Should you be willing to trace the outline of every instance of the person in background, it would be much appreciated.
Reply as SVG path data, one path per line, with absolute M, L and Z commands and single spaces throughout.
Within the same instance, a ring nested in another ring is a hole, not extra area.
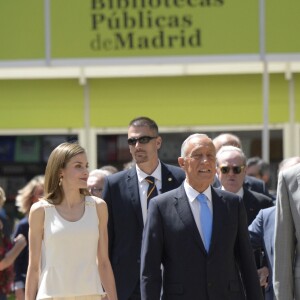
M 257 157 L 250 157 L 247 161 L 247 176 L 254 177 L 261 180 L 265 182 L 265 184 L 269 191 L 270 195 L 267 196 L 270 196 L 275 202 L 276 196 L 276 191 L 273 191 L 269 190 L 271 177 L 270 164 L 266 162 L 262 159 L 261 158 L 256 156 Z
M 123 164 L 123 170 L 127 170 L 133 167 L 134 167 L 135 163 L 135 162 L 136 161 L 132 160 L 128 162 Z
M 274 207 L 263 209 L 259 212 L 255 219 L 248 228 L 250 236 L 251 243 L 254 250 L 262 248 L 264 252 L 267 264 L 267 270 L 260 274 L 263 277 L 262 280 L 265 280 L 265 300 L 274 300 L 273 279 L 274 257 L 274 237 L 275 219 L 275 215 L 276 207 Z M 279 165 L 279 172 L 280 172 L 300 162 L 300 157 L 294 157 L 283 160 Z
M 182 185 L 176 189 L 153 198 L 150 202 L 148 216 L 144 231 L 141 256 L 141 286 L 142 300 L 160 300 L 162 287 L 162 299 L 175 300 L 222 300 L 226 299 L 235 300 L 259 300 L 263 299 L 248 234 L 245 208 L 240 197 L 222 190 L 211 187 L 216 171 L 216 151 L 211 139 L 206 134 L 193 134 L 184 141 L 181 148 L 181 155 L 178 159 L 179 164 L 186 174 L 186 179 Z M 163 265 L 163 279 L 161 275 L 161 265 Z
M 272 199 L 268 197 L 263 194 L 252 191 L 248 189 L 244 182 L 247 170 L 246 163 L 246 157 L 243 151 L 239 148 L 232 146 L 223 146 L 217 153 L 217 169 L 218 177 L 220 181 L 221 185 L 221 189 L 225 190 L 232 193 L 236 194 L 242 198 L 247 212 L 247 221 L 249 226 L 255 218 L 259 211 L 264 208 L 272 207 L 273 203 Z
M 237 136 L 233 134 L 229 133 L 221 133 L 213 139 L 213 142 L 216 150 L 216 154 L 220 149 L 221 147 L 226 146 L 230 146 L 228 145 L 234 146 L 238 148 L 242 148 L 242 144 L 240 138 Z
M 215 146 L 216 150 L 216 152 L 218 152 L 222 146 L 233 146 L 242 149 L 242 144 L 238 136 L 235 135 L 230 133 L 222 133 L 213 139 L 213 142 Z M 270 197 L 269 191 L 267 189 L 265 184 L 262 180 L 249 176 L 246 175 L 244 181 L 244 185 L 250 190 L 252 190 L 259 193 L 262 193 Z M 214 180 L 213 186 L 216 187 L 220 187 L 220 180 L 219 182 L 217 175 Z
M 91 195 L 95 196 L 99 198 L 102 198 L 102 193 L 104 186 L 105 178 L 112 173 L 106 170 L 97 169 L 90 171 L 88 179 L 87 184 L 88 189 L 91 194 Z
M 4 209 L 3 208 L 4 205 L 6 200 L 6 197 L 4 189 L 1 186 L 0 189 L 0 221 L 2 225 L 1 224 L 3 234 L 9 239 L 10 239 L 10 235 L 9 224 L 8 218 Z
M 259 157 L 255 156 L 257 157 L 251 157 L 247 159 L 247 175 L 250 176 L 263 180 L 268 186 L 270 179 L 270 165 L 263 160 Z
M 101 170 L 109 172 L 109 174 L 114 174 L 118 172 L 118 169 L 114 166 L 110 165 L 106 165 L 104 166 L 103 166 L 99 169 Z
M 119 300 L 140 300 L 140 257 L 142 238 L 142 234 L 147 215 L 147 209 L 150 199 L 155 195 L 169 191 L 179 186 L 185 178 L 184 172 L 178 167 L 165 164 L 159 160 L 158 151 L 162 144 L 162 139 L 159 135 L 157 123 L 148 117 L 139 117 L 132 120 L 129 125 L 128 132 L 128 140 L 129 150 L 135 162 L 132 167 L 107 177 L 103 193 L 103 199 L 107 202 L 109 214 L 109 219 L 108 223 L 110 256 L 114 272 Z
M 12 265 L 14 261 L 24 248 L 27 243 L 24 235 L 20 234 L 14 239 L 14 243 L 12 244 L 9 236 L 5 232 L 5 228 L 6 224 L 4 219 L 0 218 L 0 300 L 6 300 L 8 295 L 11 291 L 11 287 L 13 283 L 14 278 L 13 267 Z M 0 207 L 1 209 L 6 199 L 4 190 L 0 186 Z
M 24 218 L 20 220 L 13 235 L 16 238 L 20 234 L 24 235 L 28 244 L 28 233 L 29 229 L 28 216 L 30 209 L 33 203 L 37 202 L 43 196 L 44 192 L 44 175 L 37 175 L 30 180 L 23 188 L 19 190 L 16 199 L 16 205 L 21 213 L 24 215 Z M 16 259 L 14 263 L 14 269 L 15 273 L 14 286 L 15 296 L 16 300 L 25 300 L 25 288 L 26 276 L 28 264 L 28 245 L 27 245 Z
M 279 172 L 278 181 L 275 217 L 274 264 L 273 283 L 275 298 L 278 300 L 300 300 L 300 213 L 300 164 L 296 163 L 295 165 L 286 168 Z M 288 165 L 290 162 L 284 162 Z
M 247 225 L 250 225 L 261 209 L 271 207 L 273 206 L 273 200 L 269 197 L 263 194 L 252 191 L 248 189 L 244 182 L 247 170 L 246 163 L 246 157 L 241 149 L 233 146 L 224 146 L 217 152 L 217 169 L 218 177 L 221 183 L 222 189 L 235 194 L 241 197 L 245 206 L 247 214 Z M 263 267 L 265 264 L 263 261 L 263 254 L 261 249 L 257 249 L 254 253 L 258 272 L 260 276 L 262 289 L 264 290 L 265 280 L 260 274 L 264 271 Z
M 101 199 L 89 195 L 87 188 L 88 170 L 88 163 L 85 150 L 78 143 L 62 143 L 52 151 L 47 163 L 45 174 L 44 198 L 32 205 L 29 216 L 29 261 L 25 291 L 25 300 L 56 299 L 63 299 L 90 300 L 103 299 L 107 294 L 108 300 L 117 300 L 114 278 L 108 255 L 107 222 L 108 216 L 106 203 Z

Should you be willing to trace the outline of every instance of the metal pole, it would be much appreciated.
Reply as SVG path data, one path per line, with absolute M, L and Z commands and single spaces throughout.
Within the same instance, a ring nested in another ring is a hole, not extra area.
M 87 80 L 86 79 L 83 85 L 84 95 L 84 124 L 85 140 L 85 144 L 84 146 L 88 157 L 90 157 L 91 153 L 90 144 L 90 100 L 89 85 Z
M 47 66 L 49 66 L 51 63 L 51 38 L 50 11 L 50 0 L 44 0 L 44 7 L 45 25 L 45 61 Z
M 292 73 L 289 73 L 288 79 L 289 81 L 289 120 L 290 130 L 289 143 L 290 151 L 289 149 L 290 156 L 296 156 L 296 147 L 295 140 L 296 142 L 295 135 L 295 95 L 294 78 Z
M 263 92 L 263 120 L 262 143 L 262 159 L 268 163 L 270 159 L 269 154 L 270 153 L 269 148 L 270 141 L 269 134 L 269 79 L 268 66 L 266 58 L 266 51 L 265 42 L 266 38 L 265 25 L 265 0 L 260 0 L 260 5 L 259 9 L 260 15 L 260 55 L 263 66 L 263 74 L 262 78 Z
M 264 61 L 263 64 L 263 122 L 262 143 L 262 158 L 265 162 L 269 162 L 270 161 L 269 152 L 270 154 L 270 149 L 269 142 L 270 144 L 269 129 L 268 127 L 269 123 L 269 79 L 268 66 L 266 61 Z

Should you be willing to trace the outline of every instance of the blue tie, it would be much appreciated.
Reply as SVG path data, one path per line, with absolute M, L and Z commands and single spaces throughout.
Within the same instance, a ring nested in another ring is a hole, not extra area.
M 207 199 L 205 195 L 200 193 L 197 197 L 198 202 L 199 200 L 200 206 L 200 222 L 204 240 L 204 244 L 207 252 L 209 251 L 210 244 L 212 231 L 212 215 L 207 203 Z

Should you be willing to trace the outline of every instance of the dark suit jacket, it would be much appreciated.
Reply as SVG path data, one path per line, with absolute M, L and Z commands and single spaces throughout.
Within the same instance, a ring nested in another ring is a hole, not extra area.
M 247 294 L 247 300 L 261 300 L 262 296 L 252 250 L 250 243 L 246 221 L 246 212 L 242 200 L 236 195 L 212 187 L 213 221 L 212 239 L 209 253 L 207 254 L 193 216 L 183 185 L 177 189 L 153 198 L 149 206 L 148 216 L 144 232 L 141 259 L 141 288 L 142 300 L 160 300 L 161 286 L 163 281 L 163 300 L 245 300 Z M 161 264 L 163 264 L 163 280 L 161 276 Z
M 268 286 L 265 290 L 265 300 L 274 300 L 273 283 L 272 283 L 274 252 L 274 239 L 275 217 L 275 213 L 276 207 L 270 207 L 272 208 L 263 209 L 259 212 L 255 219 L 248 228 L 249 229 L 250 239 L 253 249 L 262 249 L 265 251 L 265 255 L 269 272 L 268 282 Z
M 127 300 L 131 295 L 139 282 L 140 268 L 140 255 L 142 239 L 143 225 L 142 211 L 140 201 L 136 168 L 133 168 L 108 176 L 105 185 L 103 195 L 103 199 L 107 202 L 109 215 L 108 225 L 109 243 L 109 253 L 115 278 L 118 296 L 118 300 Z M 185 177 L 183 170 L 177 167 L 161 163 L 162 169 L 162 193 L 176 188 L 181 184 Z
M 244 194 L 243 199 L 247 214 L 248 225 L 250 225 L 257 215 L 261 209 L 268 208 L 273 206 L 273 202 L 272 199 L 264 195 L 263 194 L 248 190 L 247 188 L 244 188 Z

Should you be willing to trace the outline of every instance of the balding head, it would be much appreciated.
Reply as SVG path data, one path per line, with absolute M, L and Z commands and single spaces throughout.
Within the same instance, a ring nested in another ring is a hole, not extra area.
M 219 151 L 222 146 L 229 146 L 227 145 L 233 146 L 238 148 L 242 148 L 240 139 L 239 138 L 239 137 L 233 134 L 227 133 L 223 133 L 214 138 L 213 141 L 215 147 L 217 152 Z

